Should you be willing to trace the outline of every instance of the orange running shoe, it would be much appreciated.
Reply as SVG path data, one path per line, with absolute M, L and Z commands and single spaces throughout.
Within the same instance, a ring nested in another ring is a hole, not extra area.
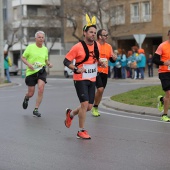
M 91 139 L 91 138 L 87 131 L 85 130 L 81 130 L 83 131 L 78 131 L 77 136 L 78 139 L 84 139 L 88 140 Z
M 64 121 L 65 123 L 65 125 L 68 129 L 71 125 L 73 117 L 72 119 L 70 116 L 70 114 L 72 110 L 68 108 L 66 110 L 66 120 Z

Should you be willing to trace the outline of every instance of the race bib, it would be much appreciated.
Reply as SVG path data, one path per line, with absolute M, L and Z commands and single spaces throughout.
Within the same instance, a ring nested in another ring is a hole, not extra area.
M 36 62 L 33 64 L 34 70 L 39 70 L 43 67 L 42 63 L 38 62 Z
M 93 64 L 83 64 L 83 66 L 86 70 L 86 72 L 83 72 L 82 77 L 84 79 L 89 78 L 87 79 L 92 78 L 93 78 L 97 76 L 97 63 Z
M 170 70 L 170 64 L 168 67 L 168 70 Z

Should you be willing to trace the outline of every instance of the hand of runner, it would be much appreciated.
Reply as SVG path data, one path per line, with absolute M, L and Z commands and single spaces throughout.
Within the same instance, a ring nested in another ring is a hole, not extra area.
M 105 58 L 100 58 L 99 61 L 99 66 L 106 68 L 108 64 L 107 63 L 107 59 Z
M 29 67 L 27 68 L 31 68 L 29 69 L 34 70 L 34 66 L 31 64 L 26 65 Z
M 164 65 L 169 66 L 170 64 L 170 60 L 168 60 L 164 62 Z
M 52 68 L 53 66 L 50 62 L 48 65 L 49 68 Z
M 77 73 L 82 73 L 86 71 L 86 69 L 82 67 L 80 68 L 78 68 Z
M 113 55 L 111 56 L 114 61 L 117 59 L 117 54 L 113 53 Z

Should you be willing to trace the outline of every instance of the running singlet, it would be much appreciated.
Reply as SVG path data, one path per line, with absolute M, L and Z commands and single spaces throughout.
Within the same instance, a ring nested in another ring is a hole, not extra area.
M 168 60 L 170 60 L 170 45 L 169 41 L 164 41 L 166 42 L 161 43 L 158 47 L 155 53 L 161 56 L 160 60 L 164 62 Z M 161 73 L 166 72 L 170 72 L 170 66 L 160 65 L 159 68 L 158 72 Z
M 46 47 L 44 46 L 43 46 L 40 48 L 36 46 L 38 45 L 34 44 L 30 44 L 26 49 L 23 54 L 23 57 L 27 59 L 28 62 L 33 65 L 34 69 L 35 70 L 32 70 L 27 67 L 26 74 L 26 76 L 28 76 L 33 74 L 39 71 L 42 67 L 46 65 L 45 61 L 48 60 L 48 51 Z
M 100 58 L 104 58 L 107 59 L 107 67 L 102 67 L 98 66 L 98 72 L 99 72 L 103 73 L 108 74 L 108 63 L 110 58 L 113 54 L 113 51 L 111 45 L 107 43 L 106 43 L 102 45 L 100 43 L 100 49 L 99 54 L 100 52 Z
M 78 66 L 78 68 L 84 67 L 86 70 L 87 71 L 81 74 L 73 74 L 73 79 L 76 80 L 89 80 L 93 82 L 96 81 L 97 69 L 97 61 L 95 57 L 94 56 L 94 45 L 87 45 L 87 46 L 89 50 L 89 59 L 83 63 L 79 65 Z M 71 50 L 67 53 L 65 59 L 66 57 L 69 61 L 73 61 L 71 60 L 75 59 L 77 63 L 81 62 L 84 58 L 85 58 L 86 54 L 82 45 L 81 42 L 79 42 L 71 48 Z

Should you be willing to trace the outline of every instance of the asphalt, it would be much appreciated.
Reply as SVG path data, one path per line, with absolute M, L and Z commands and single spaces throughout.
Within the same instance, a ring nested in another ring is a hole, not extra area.
M 101 104 L 105 107 L 111 109 L 122 111 L 126 112 L 139 114 L 146 115 L 157 116 L 161 116 L 161 114 L 158 110 L 157 108 L 144 107 L 140 106 L 126 104 L 114 101 L 110 99 L 110 97 L 108 98 L 103 98 Z M 118 80 L 115 81 L 121 81 L 121 82 L 123 81 L 127 83 L 127 82 L 130 83 L 134 83 L 134 81 L 137 83 L 141 82 L 145 84 L 151 85 L 151 81 L 153 85 L 156 84 L 160 84 L 160 81 L 157 76 L 151 78 L 147 77 L 143 80 L 134 80 L 132 79 Z
M 108 98 L 103 98 L 101 102 L 102 106 L 106 107 L 107 108 L 122 111 L 132 113 L 140 114 L 145 115 L 160 116 L 161 114 L 158 110 L 157 108 L 152 108 L 139 106 L 126 104 L 114 101 L 110 99 L 110 97 Z M 160 81 L 157 76 L 151 78 L 147 77 L 143 80 L 135 80 L 136 83 L 140 83 L 141 82 L 145 84 L 151 85 L 151 81 L 153 85 L 154 84 L 160 84 Z M 1 85 L 0 83 L 0 88 L 8 86 L 13 86 L 18 84 L 16 83 L 2 83 Z M 121 80 L 116 80 L 116 82 L 123 82 L 121 81 L 128 83 L 134 83 L 134 80 L 132 79 L 127 79 L 123 80 L 119 79 Z M 115 81 L 110 79 L 109 81 Z

